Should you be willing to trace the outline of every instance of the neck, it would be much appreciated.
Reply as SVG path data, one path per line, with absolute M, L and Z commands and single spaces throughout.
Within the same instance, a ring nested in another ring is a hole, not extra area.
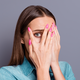
M 34 65 L 29 57 L 29 53 L 25 48 L 25 56 L 29 62 L 33 65 Z

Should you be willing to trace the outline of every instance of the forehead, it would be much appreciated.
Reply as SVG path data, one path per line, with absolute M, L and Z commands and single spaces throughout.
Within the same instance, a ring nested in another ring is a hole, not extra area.
M 31 30 L 42 29 L 44 29 L 47 24 L 48 24 L 50 28 L 51 26 L 51 24 L 54 23 L 55 25 L 55 22 L 53 18 L 45 16 L 46 17 L 40 17 L 36 18 L 29 23 L 29 28 L 30 26 Z

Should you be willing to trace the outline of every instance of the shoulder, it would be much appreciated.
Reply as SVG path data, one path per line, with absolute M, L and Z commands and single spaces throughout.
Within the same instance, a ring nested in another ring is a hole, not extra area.
M 74 73 L 73 73 L 71 65 L 67 62 L 65 61 L 59 61 L 59 64 L 61 71 L 65 77 L 66 78 L 68 79 L 69 77 L 69 80 L 75 80 Z
M 0 80 L 10 80 L 10 79 L 15 80 L 14 76 L 10 72 L 9 70 L 11 70 L 12 67 L 9 66 L 2 67 L 0 68 Z M 10 68 L 10 69 L 9 68 Z M 8 69 L 9 69 L 9 70 Z
M 65 61 L 59 61 L 59 65 L 61 70 L 63 74 L 68 74 L 69 70 L 71 67 L 69 63 Z
M 0 80 L 12 80 L 10 79 L 15 80 L 16 80 L 17 77 L 20 72 L 21 74 L 19 67 L 20 66 L 3 66 L 5 67 L 1 67 L 0 70 Z
M 18 66 L 5 66 L 0 68 L 0 80 L 27 80 L 25 79 L 29 80 L 29 78 L 24 75 L 20 67 L 20 65 L 16 65 Z
M 71 67 L 69 63 L 65 61 L 59 61 L 59 64 L 60 68 L 64 70 L 69 68 L 70 67 Z

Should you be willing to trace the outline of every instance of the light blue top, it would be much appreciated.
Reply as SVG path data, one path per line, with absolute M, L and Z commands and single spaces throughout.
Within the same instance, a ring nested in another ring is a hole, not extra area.
M 0 80 L 37 80 L 36 71 L 35 67 L 29 63 L 29 62 L 24 55 L 24 60 L 22 64 L 21 65 L 13 66 L 7 66 L 0 68 Z M 66 80 L 76 80 L 73 73 L 71 66 L 66 62 L 63 61 L 59 61 L 59 65 L 62 72 Z M 51 79 L 51 80 L 55 80 L 51 69 L 50 67 L 49 71 Z

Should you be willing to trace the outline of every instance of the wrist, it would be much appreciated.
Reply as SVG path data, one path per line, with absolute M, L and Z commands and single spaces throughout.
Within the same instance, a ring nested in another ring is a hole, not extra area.
M 52 63 L 51 66 L 52 71 L 54 75 L 55 80 L 65 80 L 65 79 L 62 73 L 60 68 L 59 63 Z M 57 76 L 58 73 L 59 76 Z
M 43 73 L 47 72 L 48 73 L 49 72 L 49 68 L 45 67 L 40 67 L 36 69 L 38 73 L 39 72 L 43 72 Z
M 60 67 L 58 62 L 55 62 L 51 63 L 51 68 L 53 72 L 54 74 L 54 72 L 59 70 L 60 72 Z
M 59 66 L 59 62 L 57 61 L 53 62 L 51 62 L 50 66 Z
M 49 69 L 47 68 L 37 68 L 36 72 L 37 70 L 37 80 L 50 80 Z

